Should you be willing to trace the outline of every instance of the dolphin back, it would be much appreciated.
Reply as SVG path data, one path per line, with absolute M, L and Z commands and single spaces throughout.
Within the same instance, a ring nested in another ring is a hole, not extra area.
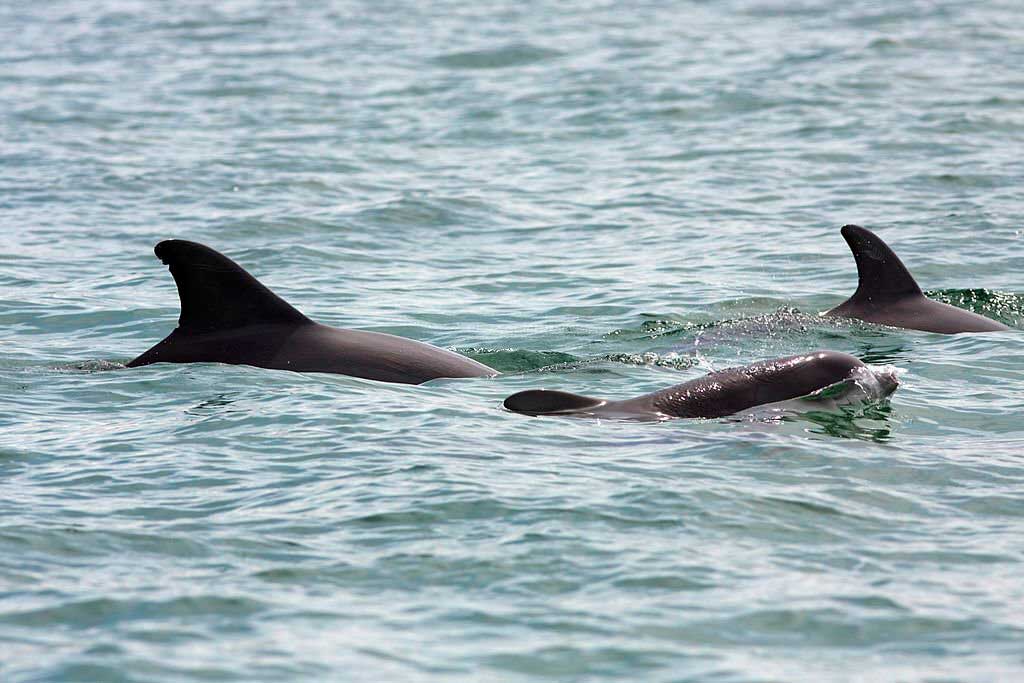
M 896 254 L 876 235 L 867 229 L 853 225 L 845 225 L 841 231 L 853 254 L 857 265 L 859 282 L 855 293 L 846 301 L 826 313 L 826 315 L 860 319 L 870 322 L 898 327 L 949 334 L 964 332 L 1006 331 L 1010 328 L 999 322 L 978 314 L 927 298 Z
M 754 407 L 801 399 L 820 402 L 840 400 L 844 402 L 866 398 L 883 398 L 896 388 L 896 377 L 878 377 L 856 357 L 837 351 L 820 350 L 812 352 L 768 360 L 741 367 L 728 368 L 648 394 L 625 400 L 609 401 L 560 391 L 538 390 L 522 391 L 505 399 L 504 406 L 508 410 L 529 415 L 568 415 L 636 420 L 660 420 L 670 418 L 717 418 L 747 411 Z

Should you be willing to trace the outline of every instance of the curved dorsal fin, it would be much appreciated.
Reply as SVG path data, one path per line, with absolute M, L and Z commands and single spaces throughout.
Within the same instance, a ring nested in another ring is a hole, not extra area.
M 229 258 L 202 244 L 183 240 L 165 240 L 156 245 L 154 252 L 163 263 L 167 264 L 176 283 L 181 304 L 179 330 L 183 332 L 206 332 L 233 328 L 260 323 L 301 323 L 310 322 L 308 318 L 275 294 Z
M 848 244 L 856 261 L 859 281 L 857 290 L 848 301 L 858 303 L 876 303 L 895 300 L 914 295 L 923 296 L 921 289 L 896 254 L 876 235 L 867 229 L 854 225 L 845 225 L 841 230 L 842 235 Z
M 542 390 L 527 390 L 512 395 L 505 399 L 504 406 L 508 410 L 529 415 L 560 414 L 583 412 L 587 409 L 604 405 L 606 401 L 567 392 L 541 389 Z

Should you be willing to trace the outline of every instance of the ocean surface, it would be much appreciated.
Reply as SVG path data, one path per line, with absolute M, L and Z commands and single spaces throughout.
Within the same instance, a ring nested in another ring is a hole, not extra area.
M 856 222 L 884 237 L 930 295 L 1024 329 L 1024 11 L 1018 0 L 849 3 L 829 0 L 487 2 L 0 1 L 0 681 L 217 681 L 498 682 L 1021 681 L 1024 658 L 1024 333 L 941 336 L 818 317 L 855 290 L 856 268 L 838 228 Z M 152 246 L 169 237 L 198 240 L 224 252 L 309 316 L 327 324 L 399 334 L 456 350 L 503 371 L 494 379 L 438 380 L 419 387 L 217 364 L 122 366 L 175 328 L 179 307 L 175 286 Z M 612 398 L 627 398 L 726 367 L 822 347 L 903 371 L 892 400 L 775 419 L 678 420 L 650 423 L 524 417 L 501 409 L 506 395 L 541 386 Z

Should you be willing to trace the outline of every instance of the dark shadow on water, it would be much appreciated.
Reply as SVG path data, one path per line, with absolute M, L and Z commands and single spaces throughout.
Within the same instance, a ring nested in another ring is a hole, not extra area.
M 859 344 L 857 349 L 853 354 L 865 363 L 875 365 L 896 363 L 905 360 L 910 349 L 904 345 L 898 344 L 886 346 L 873 347 L 869 344 Z
M 841 407 L 836 412 L 812 411 L 786 416 L 785 420 L 810 423 L 809 432 L 833 437 L 853 439 L 878 443 L 887 443 L 892 439 L 895 421 L 892 417 L 892 409 L 888 401 L 876 401 L 853 406 Z
M 237 399 L 237 393 L 223 393 L 203 401 L 192 407 L 185 410 L 185 414 L 194 417 L 206 417 L 223 414 L 227 412 L 234 412 L 229 408 Z

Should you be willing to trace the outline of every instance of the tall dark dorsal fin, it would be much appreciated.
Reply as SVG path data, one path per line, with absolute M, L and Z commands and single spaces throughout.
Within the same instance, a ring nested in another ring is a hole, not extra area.
M 166 240 L 157 244 L 154 250 L 158 258 L 168 266 L 177 286 L 181 305 L 178 329 L 182 332 L 205 332 L 235 328 L 251 324 L 280 323 L 300 324 L 310 322 L 308 318 L 275 294 L 229 258 L 202 244 L 183 240 Z
M 584 412 L 588 409 L 604 405 L 606 401 L 567 392 L 543 390 L 527 390 L 512 395 L 505 399 L 504 406 L 508 410 L 529 415 L 558 414 L 567 414 L 577 412 Z
M 854 225 L 845 225 L 840 231 L 853 253 L 857 265 L 859 282 L 857 289 L 849 301 L 862 304 L 877 303 L 896 300 L 910 296 L 923 296 L 921 289 L 896 254 L 876 235 L 867 229 Z

